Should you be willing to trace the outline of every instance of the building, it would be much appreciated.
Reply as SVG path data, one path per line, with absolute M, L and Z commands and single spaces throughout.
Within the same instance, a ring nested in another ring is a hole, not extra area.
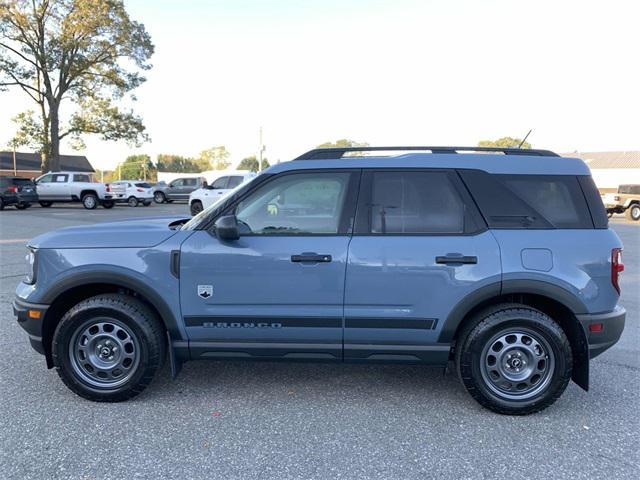
M 607 193 L 617 191 L 618 186 L 622 184 L 640 184 L 640 151 L 620 151 L 618 152 L 575 152 L 562 154 L 562 156 L 579 158 L 586 162 L 591 170 L 595 182 L 601 193 Z
M 15 157 L 16 162 L 15 175 L 28 178 L 36 177 L 41 175 L 41 156 L 37 153 L 32 153 L 16 152 Z M 85 156 L 71 155 L 60 155 L 60 170 L 67 171 L 88 172 L 93 173 L 94 169 Z M 0 151 L 0 175 L 14 175 L 14 154 L 10 151 Z

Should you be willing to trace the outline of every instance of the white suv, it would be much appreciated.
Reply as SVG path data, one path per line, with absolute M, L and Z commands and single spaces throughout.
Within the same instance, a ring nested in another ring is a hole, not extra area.
M 226 195 L 231 191 L 240 185 L 250 180 L 256 176 L 256 173 L 245 171 L 238 171 L 236 172 L 225 172 L 223 176 L 216 178 L 211 185 L 207 185 L 192 192 L 189 197 L 189 201 L 190 211 L 192 215 L 196 215 Z
M 124 201 L 131 207 L 135 207 L 142 203 L 145 207 L 151 205 L 154 195 L 153 187 L 145 181 L 137 180 L 128 180 L 126 181 L 119 181 L 112 183 L 115 185 L 124 185 L 126 188 L 126 193 Z

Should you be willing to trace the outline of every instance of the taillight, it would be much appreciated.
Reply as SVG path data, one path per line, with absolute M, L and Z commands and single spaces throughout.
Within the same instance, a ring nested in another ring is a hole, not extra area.
M 620 273 L 624 271 L 624 265 L 622 262 L 622 248 L 612 248 L 611 267 L 611 280 L 612 284 L 618 293 L 620 294 L 619 277 Z
M 106 192 L 111 192 L 111 186 L 108 184 L 104 185 L 106 186 Z
M 619 201 L 622 199 L 618 196 L 614 196 L 614 201 Z
M 139 192 L 143 192 L 146 190 L 139 188 L 135 189 Z
M 10 186 L 6 189 L 10 192 L 16 193 L 18 192 L 18 188 L 15 186 Z

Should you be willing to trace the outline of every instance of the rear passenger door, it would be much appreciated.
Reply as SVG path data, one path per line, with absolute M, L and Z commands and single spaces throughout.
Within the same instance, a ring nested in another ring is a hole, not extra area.
M 355 232 L 350 244 L 346 275 L 345 300 L 344 360 L 384 360 L 446 362 L 449 354 L 449 344 L 438 341 L 448 316 L 457 304 L 474 291 L 484 287 L 499 292 L 501 271 L 498 245 L 486 227 L 467 191 L 455 172 L 445 170 L 414 169 L 410 170 L 373 170 L 364 172 L 359 197 Z

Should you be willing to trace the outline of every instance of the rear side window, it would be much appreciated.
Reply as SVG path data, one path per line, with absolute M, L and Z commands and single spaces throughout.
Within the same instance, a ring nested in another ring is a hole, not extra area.
M 231 189 L 235 188 L 236 187 L 241 184 L 243 180 L 243 176 L 230 176 L 229 179 L 228 183 L 226 188 Z
M 89 175 L 83 174 L 74 174 L 73 177 L 73 181 L 75 182 L 79 182 L 90 183 L 90 179 Z
M 618 193 L 623 194 L 634 194 L 632 195 L 640 194 L 640 185 L 620 185 L 618 189 Z
M 478 171 L 460 171 L 461 175 L 479 206 L 490 228 L 565 228 L 569 229 L 582 228 L 593 228 L 593 222 L 577 177 L 567 175 L 494 175 Z
M 365 173 L 358 211 L 358 224 L 355 230 L 359 233 L 378 235 L 406 235 L 455 234 L 472 233 L 478 230 L 477 226 L 458 189 L 453 181 L 460 182 L 453 174 L 445 171 L 428 171 L 424 170 L 402 171 L 386 171 L 380 170 Z

